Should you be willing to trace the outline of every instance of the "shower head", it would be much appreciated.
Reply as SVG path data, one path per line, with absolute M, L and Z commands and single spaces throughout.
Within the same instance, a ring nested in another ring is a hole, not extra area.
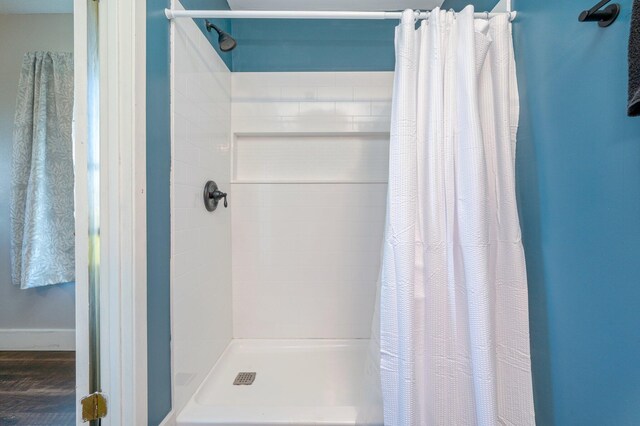
M 232 50 L 236 47 L 237 43 L 235 39 L 230 35 L 213 24 L 209 20 L 205 20 L 206 28 L 209 33 L 213 28 L 218 34 L 218 41 L 220 49 L 224 52 L 227 52 Z

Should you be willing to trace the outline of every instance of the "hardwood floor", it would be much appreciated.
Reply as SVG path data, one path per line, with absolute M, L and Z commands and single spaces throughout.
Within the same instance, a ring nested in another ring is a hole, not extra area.
M 21 425 L 38 426 L 43 425 L 54 426 L 75 425 L 75 352 L 15 351 L 0 351 L 0 426 Z

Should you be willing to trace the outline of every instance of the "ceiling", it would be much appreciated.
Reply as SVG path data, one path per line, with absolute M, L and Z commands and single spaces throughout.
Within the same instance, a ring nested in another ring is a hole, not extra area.
M 320 11 L 333 10 L 338 11 L 342 10 L 347 11 L 384 11 L 403 10 L 407 8 L 425 10 L 430 10 L 442 4 L 444 0 L 369 0 L 365 1 L 359 0 L 252 0 L 228 0 L 228 4 L 232 10 L 301 10 Z
M 0 14 L 25 14 L 48 13 L 73 13 L 73 0 L 0 0 Z

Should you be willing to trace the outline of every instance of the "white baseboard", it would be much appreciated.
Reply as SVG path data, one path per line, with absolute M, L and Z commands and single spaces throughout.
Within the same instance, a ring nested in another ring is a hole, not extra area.
M 176 424 L 175 413 L 173 409 L 172 409 L 163 420 L 159 425 L 160 426 L 173 426 Z
M 26 350 L 43 351 L 47 350 L 70 351 L 75 350 L 75 331 L 72 329 L 0 329 L 0 350 L 6 351 L 17 350 L 28 351 Z

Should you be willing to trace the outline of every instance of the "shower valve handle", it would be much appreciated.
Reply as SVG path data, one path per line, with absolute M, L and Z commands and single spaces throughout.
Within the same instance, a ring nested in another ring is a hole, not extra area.
M 219 190 L 216 190 L 211 193 L 210 194 L 210 198 L 215 199 L 213 200 L 219 201 L 220 199 L 224 199 L 224 207 L 226 208 L 228 207 L 227 198 L 227 193 L 225 193 Z
M 224 207 L 227 208 L 228 207 L 227 198 L 227 193 L 223 192 L 219 190 L 217 184 L 213 181 L 209 181 L 205 184 L 203 197 L 205 208 L 210 212 L 214 211 L 217 207 L 220 200 L 224 198 Z

